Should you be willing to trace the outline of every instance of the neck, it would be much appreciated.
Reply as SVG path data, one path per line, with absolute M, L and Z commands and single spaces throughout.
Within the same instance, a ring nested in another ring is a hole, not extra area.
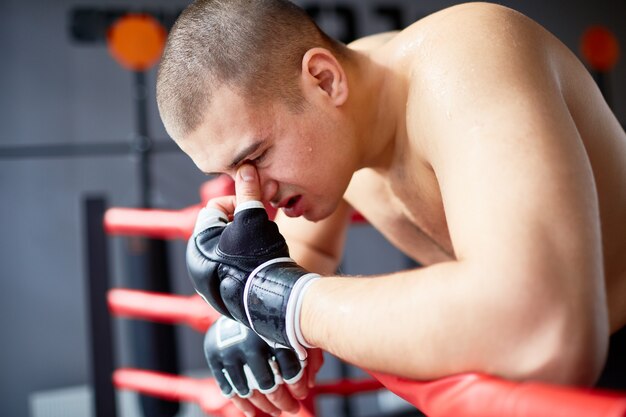
M 353 64 L 348 67 L 347 72 L 351 87 L 350 94 L 350 116 L 352 120 L 361 155 L 361 168 L 387 169 L 392 161 L 395 147 L 396 137 L 400 116 L 405 111 L 404 106 L 398 106 L 405 102 L 398 97 L 397 81 L 389 69 L 380 63 L 375 61 L 367 52 L 355 52 L 355 58 Z

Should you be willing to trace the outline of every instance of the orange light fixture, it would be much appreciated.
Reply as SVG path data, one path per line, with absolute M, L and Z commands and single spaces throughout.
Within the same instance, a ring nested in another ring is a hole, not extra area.
M 166 41 L 167 33 L 164 27 L 153 17 L 147 14 L 142 14 L 134 13 L 123 16 L 114 22 L 107 32 L 107 44 L 109 52 L 118 63 L 123 67 L 129 70 L 136 71 L 144 71 L 149 69 L 158 62 L 162 54 Z

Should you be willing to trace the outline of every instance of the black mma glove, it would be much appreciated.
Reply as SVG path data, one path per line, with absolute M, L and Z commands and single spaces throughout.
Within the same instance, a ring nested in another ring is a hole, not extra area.
M 250 327 L 273 347 L 293 348 L 302 361 L 306 358 L 306 347 L 312 347 L 305 342 L 300 330 L 300 313 L 303 296 L 307 288 L 319 275 L 307 271 L 295 263 L 289 256 L 288 248 L 275 223 L 269 220 L 263 204 L 257 200 L 237 205 L 233 221 L 227 225 L 227 215 L 214 208 L 205 208 L 200 211 L 193 235 L 188 242 L 186 257 L 189 274 L 197 291 L 204 299 L 221 313 Z
M 279 348 L 275 349 L 271 347 L 256 334 L 245 326 L 222 315 L 207 331 L 204 341 L 205 356 L 212 372 L 224 396 L 231 399 L 235 394 L 242 398 L 249 398 L 255 389 L 265 395 L 276 391 L 281 383 L 293 384 L 299 381 L 302 377 L 305 364 L 299 361 L 294 351 L 290 349 Z

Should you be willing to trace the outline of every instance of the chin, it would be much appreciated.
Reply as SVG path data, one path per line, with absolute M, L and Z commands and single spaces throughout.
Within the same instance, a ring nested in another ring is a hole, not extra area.
M 317 216 L 312 213 L 307 213 L 309 212 L 302 214 L 302 217 L 309 221 L 313 222 L 317 222 L 321 220 L 326 217 L 321 217 Z
M 309 221 L 316 222 L 323 220 L 333 214 L 336 209 L 338 204 L 335 204 L 331 207 L 327 207 L 329 206 L 324 207 L 320 205 L 315 206 L 308 210 L 303 213 L 302 217 Z

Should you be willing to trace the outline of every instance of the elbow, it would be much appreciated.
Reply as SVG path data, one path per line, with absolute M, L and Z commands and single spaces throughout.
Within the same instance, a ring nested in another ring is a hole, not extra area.
M 501 371 L 506 378 L 525 381 L 530 380 L 563 385 L 584 386 L 594 386 L 602 371 L 607 357 L 609 336 L 608 325 L 590 326 L 581 326 L 579 322 L 577 326 L 556 326 L 548 332 L 551 332 L 528 343 L 523 343 L 509 363 Z
M 606 350 L 600 349 L 596 347 L 588 346 L 583 348 L 564 343 L 559 351 L 546 355 L 539 362 L 535 368 L 528 369 L 525 375 L 518 375 L 523 378 L 557 384 L 589 387 L 594 385 L 599 377 L 602 371 L 606 357 Z
M 584 332 L 576 338 L 569 337 L 568 340 L 562 342 L 560 348 L 561 355 L 556 354 L 557 357 L 553 359 L 554 365 L 554 372 L 546 375 L 549 379 L 557 383 L 579 386 L 584 386 L 589 387 L 595 385 L 603 370 L 606 360 L 608 352 L 609 334 L 608 325 L 604 325 L 604 331 L 599 331 Z
M 591 386 L 596 383 L 604 367 L 607 356 L 610 332 L 608 311 L 601 278 L 592 279 L 587 276 L 565 274 L 541 269 L 523 272 L 519 280 L 509 279 L 509 286 L 518 290 L 507 297 L 507 306 L 497 305 L 506 313 L 494 320 L 494 329 L 503 336 L 495 349 L 491 348 L 491 358 L 483 356 L 485 362 L 496 366 L 492 373 L 508 379 L 523 381 L 534 381 L 573 386 Z M 510 282 L 519 282 L 517 287 Z

